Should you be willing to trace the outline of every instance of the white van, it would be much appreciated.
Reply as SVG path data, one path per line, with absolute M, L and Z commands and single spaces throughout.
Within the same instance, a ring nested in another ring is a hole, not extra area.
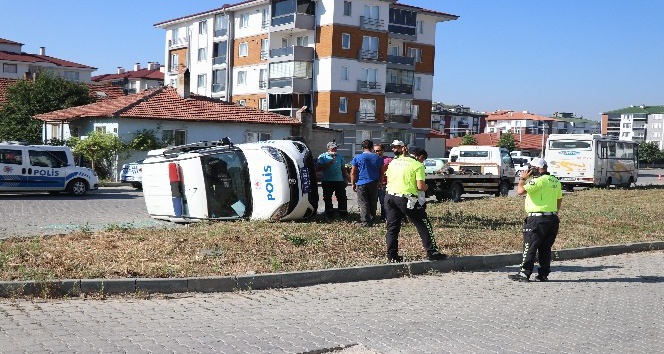
M 452 148 L 449 155 L 449 164 L 456 172 L 464 172 L 480 174 L 492 174 L 513 180 L 516 175 L 515 168 L 510 153 L 507 149 L 493 146 L 464 145 Z
M 31 145 L 15 142 L 1 142 L 0 147 L 0 192 L 7 192 L 45 191 L 52 193 L 57 193 L 65 191 L 76 196 L 83 195 L 89 191 L 98 189 L 99 185 L 98 177 L 91 169 L 75 166 L 73 155 L 69 147 L 63 146 L 37 145 Z
M 143 194 L 148 212 L 153 218 L 177 222 L 189 222 L 205 220 L 259 219 L 280 220 L 293 220 L 310 218 L 317 213 L 318 197 L 314 161 L 308 147 L 301 141 L 291 140 L 269 141 L 234 145 L 226 138 L 220 141 L 196 143 L 151 151 L 143 162 Z

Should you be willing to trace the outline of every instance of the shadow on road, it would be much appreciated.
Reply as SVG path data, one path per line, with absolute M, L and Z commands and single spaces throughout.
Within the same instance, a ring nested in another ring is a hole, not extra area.
M 136 191 L 125 189 L 101 189 L 96 191 L 92 191 L 85 195 L 81 196 L 73 196 L 64 192 L 59 194 L 49 194 L 45 192 L 41 193 L 26 193 L 4 194 L 0 194 L 0 201 L 25 200 L 34 200 L 38 201 L 42 200 L 49 201 L 61 201 L 84 200 L 127 200 L 139 198 L 143 197 Z
M 580 279 L 569 280 L 565 279 L 560 280 L 550 279 L 549 282 L 568 283 L 574 282 L 579 283 L 608 283 L 612 282 L 621 283 L 664 283 L 664 277 L 660 276 L 638 276 L 634 278 L 610 278 L 598 279 L 594 278 Z

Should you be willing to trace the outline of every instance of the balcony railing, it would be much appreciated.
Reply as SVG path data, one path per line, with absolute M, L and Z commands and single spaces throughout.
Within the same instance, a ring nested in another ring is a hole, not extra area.
M 646 129 L 646 125 L 633 125 L 633 130 L 641 130 Z
M 214 93 L 226 91 L 226 85 L 224 84 L 213 84 L 212 87 L 212 92 Z
M 360 111 L 356 112 L 356 121 L 357 123 L 368 122 L 375 122 L 376 120 L 376 113 L 374 112 L 367 112 Z
M 403 114 L 385 113 L 385 123 L 391 123 L 410 124 L 411 122 L 411 115 L 409 114 Z
M 188 44 L 188 38 L 178 38 L 174 39 L 169 39 L 168 42 L 168 46 L 171 47 L 184 46 Z
M 404 84 L 387 83 L 385 87 L 385 92 L 388 93 L 411 94 L 413 94 L 413 86 Z
M 416 37 L 417 35 L 416 31 L 416 27 L 405 26 L 401 25 L 395 24 L 390 23 L 388 26 L 388 32 L 391 33 L 403 35 Z
M 269 58 L 273 61 L 280 61 L 285 60 L 292 61 L 309 61 L 313 60 L 314 56 L 314 47 L 296 46 L 289 46 L 287 47 L 271 49 L 269 52 Z
M 268 59 L 269 55 L 269 52 L 266 50 L 262 50 L 260 53 L 260 58 L 261 60 L 265 60 Z
M 223 56 L 218 56 L 213 58 L 213 65 L 218 65 L 227 63 L 226 62 L 226 55 L 221 55 Z
M 392 55 L 388 55 L 387 58 L 387 62 L 389 63 L 407 65 L 414 65 L 414 58 L 412 57 L 408 57 Z
M 360 49 L 359 58 L 361 60 L 378 60 L 378 51 L 364 49 Z
M 379 30 L 384 28 L 384 21 L 380 19 L 376 19 L 368 17 L 362 16 L 360 18 L 360 27 L 364 29 L 379 29 Z
M 358 89 L 356 89 L 360 92 L 372 92 L 381 91 L 381 84 L 377 82 L 368 81 L 358 80 Z
M 268 52 L 270 57 L 274 57 L 292 55 L 293 53 L 293 46 L 289 46 L 287 47 L 272 49 Z
M 261 24 L 261 29 L 265 29 L 269 28 L 270 22 L 270 20 L 263 20 Z
M 315 27 L 315 16 L 302 13 L 292 13 L 271 18 L 270 26 L 274 27 L 281 27 L 274 30 L 287 29 L 300 29 L 313 30 Z
M 261 89 L 265 89 L 267 86 L 267 82 L 268 81 L 263 80 L 259 81 L 259 88 Z
M 219 37 L 226 36 L 228 31 L 226 28 L 222 28 L 224 29 L 215 29 L 214 31 L 214 35 L 215 37 Z

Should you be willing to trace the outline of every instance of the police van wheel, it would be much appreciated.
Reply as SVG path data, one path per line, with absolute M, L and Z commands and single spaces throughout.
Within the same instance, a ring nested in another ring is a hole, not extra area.
M 509 182 L 505 181 L 501 181 L 499 185 L 498 190 L 495 194 L 496 197 L 500 197 L 501 196 L 505 197 L 508 196 L 510 186 Z
M 459 182 L 455 182 L 451 187 L 451 200 L 456 203 L 461 201 L 461 197 L 463 193 L 463 187 L 461 183 Z
M 80 179 L 75 179 L 71 181 L 70 181 L 68 185 L 67 186 L 67 192 L 75 196 L 81 196 L 85 194 L 87 192 L 88 188 L 87 184 L 84 180 Z

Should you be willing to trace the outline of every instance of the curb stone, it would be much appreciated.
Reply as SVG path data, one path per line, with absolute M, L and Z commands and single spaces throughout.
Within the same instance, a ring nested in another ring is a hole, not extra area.
M 89 279 L 66 279 L 41 282 L 37 281 L 0 281 L 0 297 L 40 296 L 44 294 L 55 295 L 76 295 L 81 293 L 128 294 L 139 292 L 168 294 L 192 292 L 226 292 L 308 286 L 331 283 L 340 283 L 387 279 L 426 274 L 432 272 L 466 271 L 496 268 L 518 264 L 521 259 L 521 253 L 500 254 L 454 257 L 435 262 L 425 261 L 398 263 L 294 272 L 259 274 L 217 277 L 171 278 Z M 553 260 L 557 261 L 598 257 L 629 253 L 664 250 L 664 241 L 647 242 L 558 250 L 553 250 Z

